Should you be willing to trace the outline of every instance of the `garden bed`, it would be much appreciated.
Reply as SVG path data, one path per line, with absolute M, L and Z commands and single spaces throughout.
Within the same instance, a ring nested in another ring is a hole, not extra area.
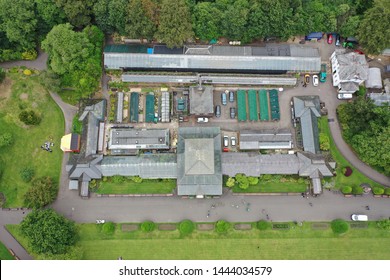
M 208 231 L 213 230 L 215 226 L 214 225 L 213 223 L 199 223 L 201 224 L 197 224 L 197 229 L 201 231 Z
M 177 225 L 175 224 L 159 224 L 158 227 L 159 230 L 166 231 L 173 231 L 177 229 Z
M 315 229 L 324 230 L 329 228 L 329 224 L 327 223 L 313 223 L 312 225 L 312 229 Z
M 122 224 L 121 226 L 121 230 L 124 232 L 128 232 L 135 231 L 139 230 L 139 225 L 137 224 Z
M 250 230 L 252 229 L 252 225 L 250 224 L 235 224 L 234 227 L 234 229 L 239 230 Z

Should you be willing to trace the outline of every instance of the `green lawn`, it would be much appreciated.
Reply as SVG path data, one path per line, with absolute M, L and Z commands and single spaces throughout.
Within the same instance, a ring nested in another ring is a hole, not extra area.
M 64 120 L 63 115 L 60 109 L 51 98 L 46 89 L 39 84 L 36 76 L 27 77 L 20 73 L 7 74 L 13 81 L 11 95 L 6 99 L 1 99 L 0 104 L 0 132 L 9 132 L 13 135 L 14 141 L 13 146 L 0 148 L 0 154 L 1 170 L 3 174 L 0 180 L 0 192 L 6 196 L 5 207 L 10 207 L 23 206 L 24 200 L 24 196 L 31 183 L 26 183 L 20 179 L 20 170 L 25 167 L 32 167 L 35 171 L 35 177 L 49 176 L 58 182 L 60 174 L 63 153 L 60 149 L 60 140 L 64 132 Z M 42 118 L 40 125 L 31 127 L 27 127 L 17 118 L 22 109 L 32 109 L 41 114 Z M 55 145 L 52 147 L 53 153 L 46 152 L 40 148 L 51 136 Z
M 219 234 L 214 231 L 195 231 L 189 236 L 182 238 L 178 230 L 168 232 L 155 230 L 151 233 L 144 233 L 140 231 L 132 232 L 122 232 L 119 224 L 113 236 L 106 236 L 101 233 L 101 225 L 89 224 L 80 224 L 80 240 L 78 244 L 84 252 L 83 259 L 90 260 L 102 260 L 116 259 L 121 256 L 125 259 L 133 259 L 137 260 L 148 259 L 262 259 L 339 259 L 363 260 L 368 259 L 381 259 L 386 260 L 390 258 L 390 232 L 376 228 L 375 222 L 370 222 L 368 228 L 358 229 L 350 229 L 344 236 L 335 236 L 331 231 L 330 226 L 326 229 L 312 229 L 312 223 L 304 223 L 302 227 L 290 225 L 290 230 L 271 230 L 261 231 L 254 229 L 247 231 L 238 231 L 231 228 L 226 234 Z M 7 227 L 25 247 L 25 240 L 20 238 L 17 225 L 8 225 Z
M 10 253 L 3 243 L 0 242 L 0 260 L 13 260 L 15 259 Z
M 82 98 L 81 94 L 78 92 L 74 90 L 68 89 L 63 89 L 59 91 L 58 90 L 58 94 L 64 102 L 65 102 L 72 105 L 77 105 L 79 101 L 80 98 Z M 83 97 L 86 98 L 86 97 L 87 96 Z
M 125 182 L 120 182 L 120 183 L 109 181 L 105 182 L 101 181 L 98 183 L 99 187 L 96 193 L 103 194 L 171 194 L 176 187 L 176 180 L 165 180 L 161 181 L 148 179 L 144 179 L 141 183 L 136 183 L 130 180 L 126 180 Z
M 320 132 L 326 133 L 329 137 L 330 141 L 330 149 L 332 157 L 336 161 L 337 165 L 336 169 L 337 175 L 335 178 L 336 182 L 336 189 L 347 185 L 352 186 L 356 186 L 362 183 L 368 183 L 372 186 L 380 186 L 379 184 L 371 180 L 361 173 L 355 168 L 345 159 L 336 146 L 331 135 L 327 118 L 325 117 L 321 117 L 318 122 Z M 342 167 L 350 166 L 353 171 L 352 175 L 348 177 L 343 176 Z
M 238 193 L 286 193 L 290 192 L 293 193 L 299 193 L 306 192 L 307 190 L 308 185 L 305 181 L 305 183 L 291 182 L 270 182 L 272 181 L 262 182 L 261 181 L 256 185 L 249 186 L 249 188 L 244 190 L 239 188 L 240 187 L 236 186 L 233 188 L 233 192 Z

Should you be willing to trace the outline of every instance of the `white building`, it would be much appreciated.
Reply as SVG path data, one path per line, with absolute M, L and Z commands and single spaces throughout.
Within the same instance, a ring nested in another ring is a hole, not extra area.
M 357 91 L 362 83 L 368 79 L 368 69 L 369 67 L 364 55 L 353 52 L 346 53 L 346 49 L 336 49 L 333 53 L 330 58 L 332 71 L 333 86 L 338 87 L 338 93 L 353 93 Z

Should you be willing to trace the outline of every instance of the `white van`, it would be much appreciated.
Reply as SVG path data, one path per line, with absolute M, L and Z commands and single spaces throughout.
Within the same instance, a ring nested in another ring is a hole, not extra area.
M 353 98 L 353 94 L 349 93 L 346 93 L 342 94 L 338 94 L 337 98 L 340 99 L 351 99 Z
M 357 214 L 353 214 L 351 217 L 352 220 L 355 221 L 368 221 L 368 216 L 366 215 Z

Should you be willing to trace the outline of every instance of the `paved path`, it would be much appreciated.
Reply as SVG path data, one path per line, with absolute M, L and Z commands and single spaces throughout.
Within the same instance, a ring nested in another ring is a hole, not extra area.
M 48 56 L 47 54 L 43 52 L 39 52 L 37 59 L 32 61 L 21 60 L 17 61 L 4 62 L 0 63 L 0 67 L 8 69 L 17 66 L 23 66 L 34 69 L 41 70 L 46 70 L 47 68 L 47 62 Z

